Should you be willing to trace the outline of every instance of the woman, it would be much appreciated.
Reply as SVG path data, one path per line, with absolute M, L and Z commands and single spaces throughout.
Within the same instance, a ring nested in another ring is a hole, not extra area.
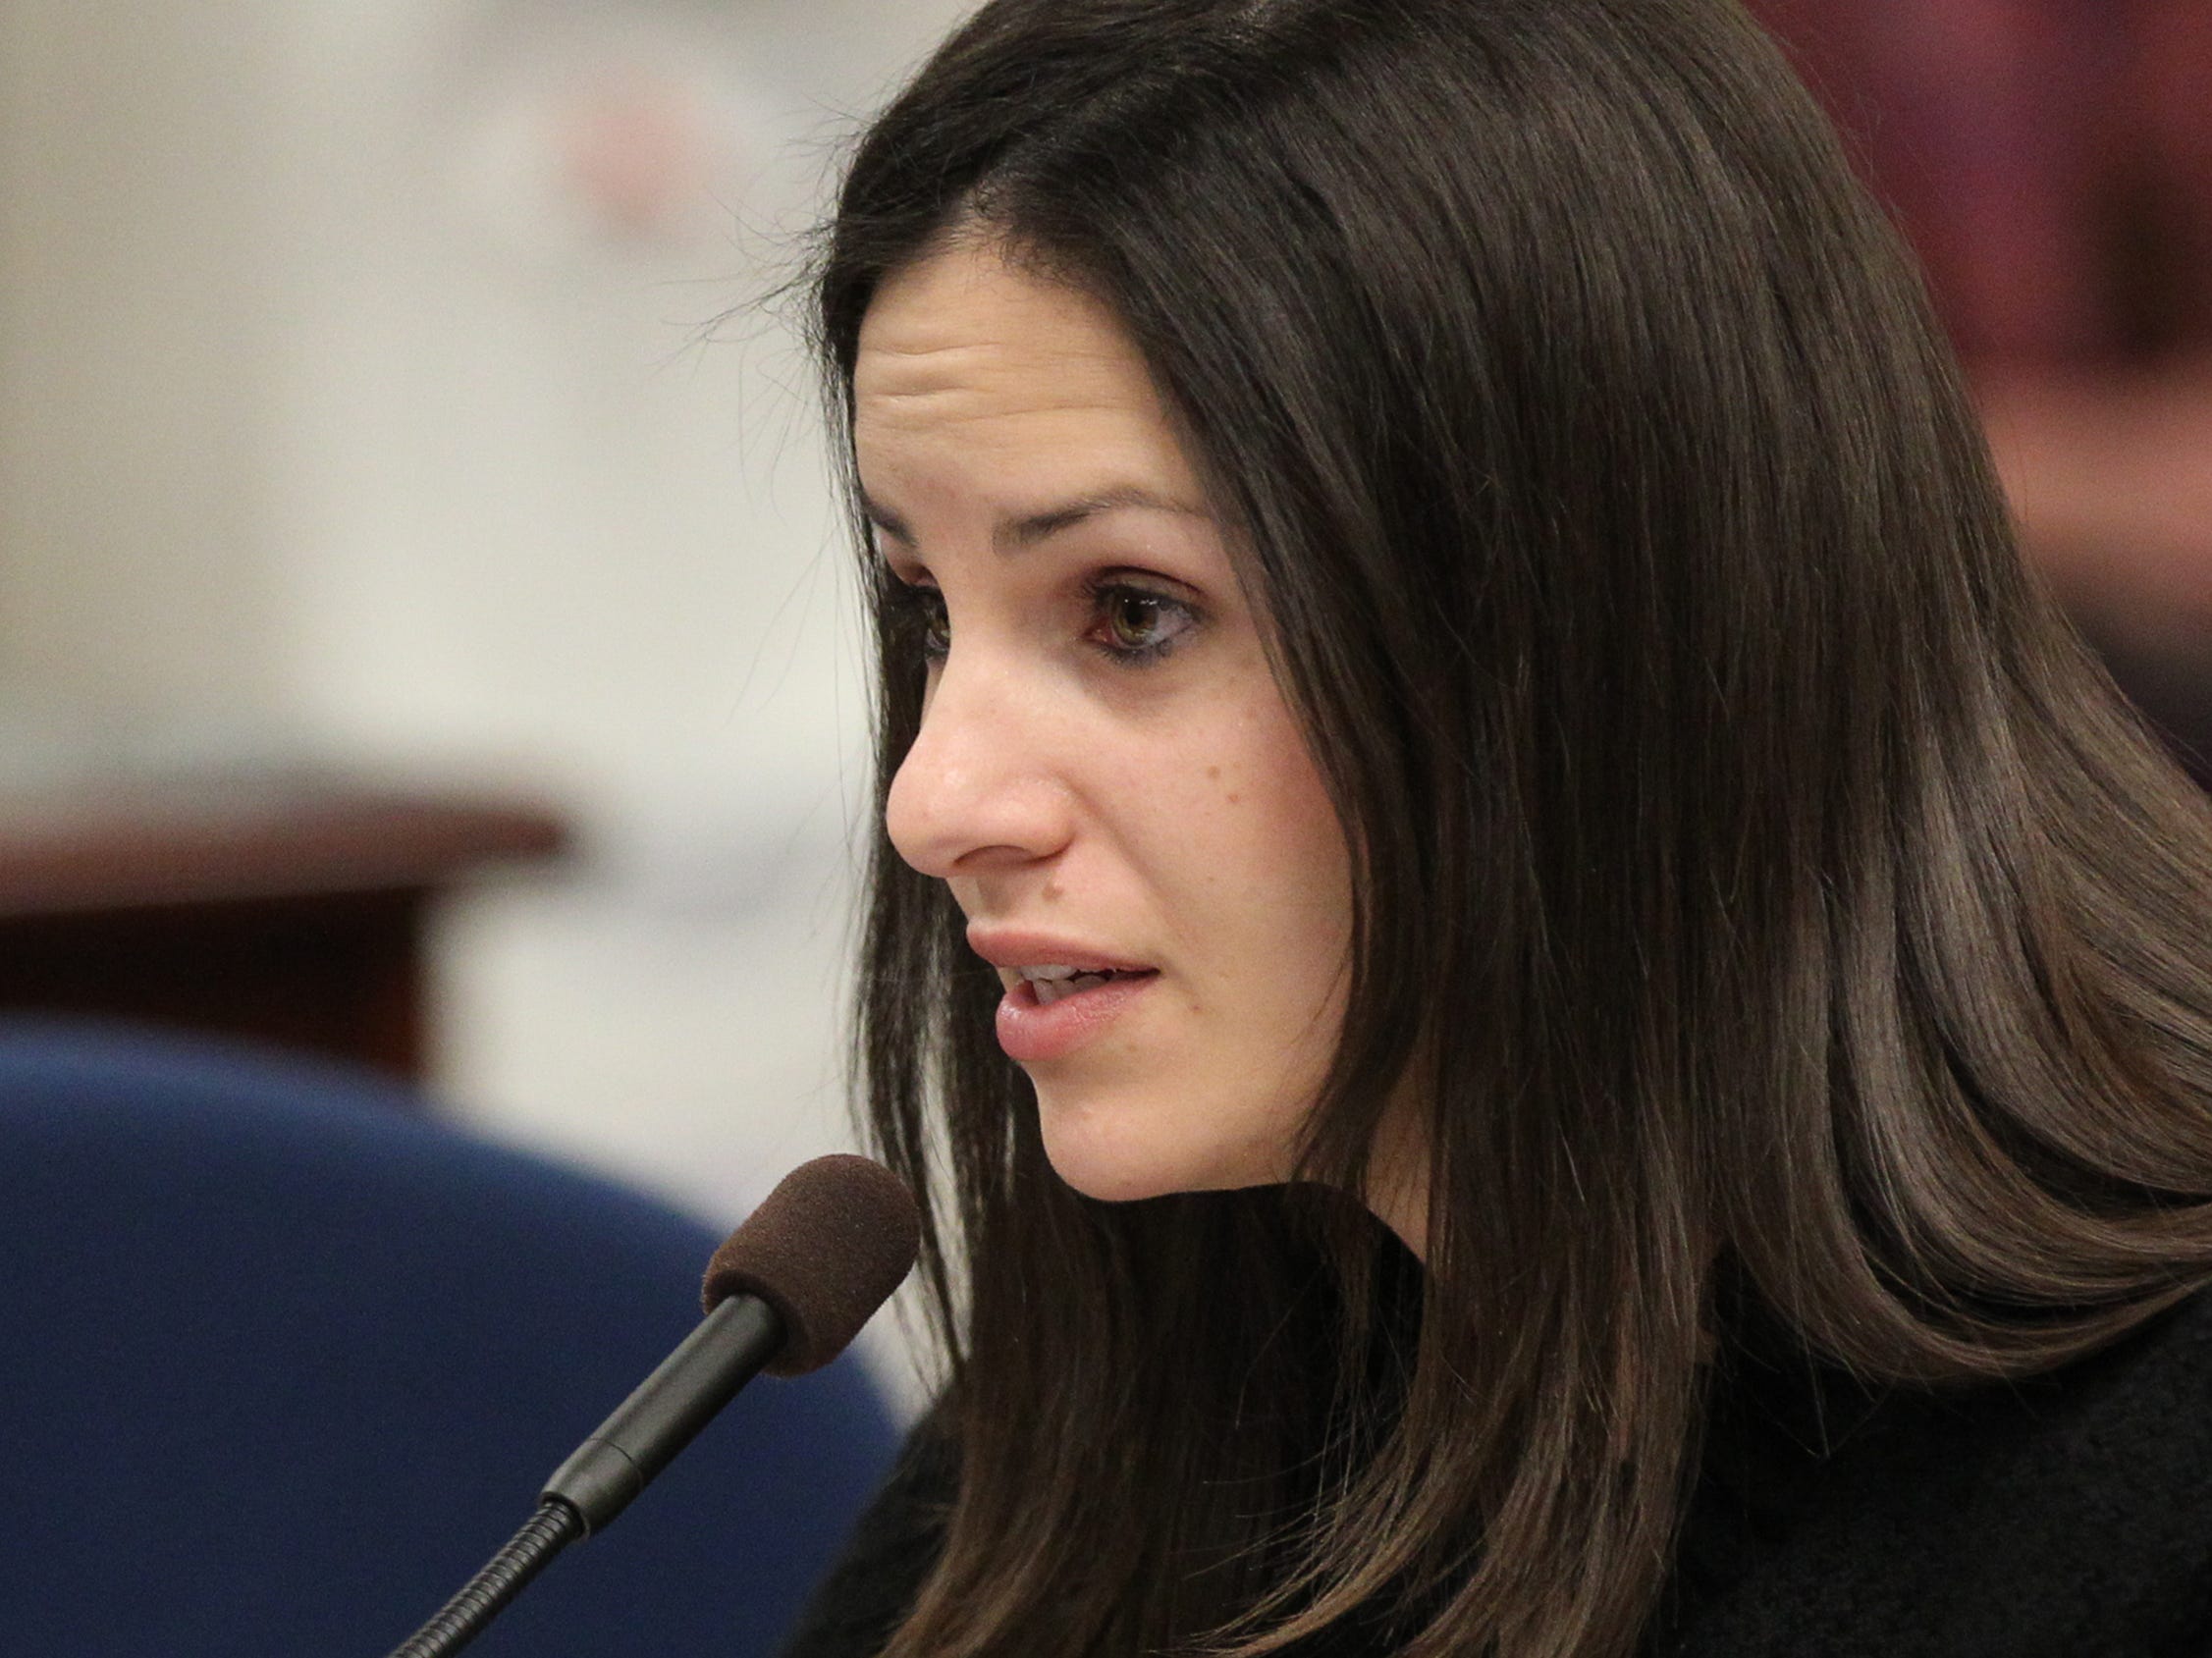
M 861 1049 L 876 1139 L 933 1200 L 926 1273 L 950 1364 L 944 1394 L 794 1650 L 800 1654 L 1479 1653 L 2142 1653 L 2203 1650 L 2212 1621 L 2212 1039 L 2207 814 L 2022 574 L 1983 447 L 1914 279 L 1800 86 L 1731 0 L 993 0 L 926 65 L 858 147 L 825 247 L 818 313 L 881 607 L 884 812 L 869 919 Z

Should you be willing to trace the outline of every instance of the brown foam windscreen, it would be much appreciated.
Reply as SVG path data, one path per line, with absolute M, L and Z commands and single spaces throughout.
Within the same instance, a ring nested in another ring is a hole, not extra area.
M 714 1255 L 706 1269 L 702 1300 L 708 1311 L 732 1294 L 751 1294 L 770 1304 L 784 1324 L 786 1342 L 767 1370 L 784 1376 L 803 1374 L 833 1361 L 911 1270 L 918 1249 L 919 1219 L 913 1199 L 901 1180 L 878 1162 L 854 1154 L 835 1154 L 808 1161 L 787 1175 Z

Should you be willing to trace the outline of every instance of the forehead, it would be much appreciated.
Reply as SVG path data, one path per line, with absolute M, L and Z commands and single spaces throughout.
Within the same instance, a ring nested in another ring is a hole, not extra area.
M 883 283 L 863 319 L 854 375 L 855 436 L 864 471 L 872 458 L 901 459 L 934 450 L 975 460 L 1012 447 L 1031 452 L 1033 458 L 1143 465 L 1164 488 L 1188 488 L 1190 472 L 1146 364 L 1108 306 L 1078 288 L 1014 264 L 990 242 L 966 238 L 898 270 Z

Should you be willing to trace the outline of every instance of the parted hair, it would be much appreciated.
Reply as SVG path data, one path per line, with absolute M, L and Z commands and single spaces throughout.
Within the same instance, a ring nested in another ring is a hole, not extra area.
M 853 150 L 816 266 L 817 341 L 847 439 L 859 326 L 885 276 L 969 232 L 1107 302 L 1148 364 L 1205 481 L 1353 853 L 1354 943 L 1343 1036 L 1289 1186 L 1105 1204 L 1069 1191 L 1045 1159 L 1032 1092 L 991 1035 L 998 979 L 967 953 L 952 899 L 876 837 L 856 1024 L 863 1098 L 876 1148 L 927 1195 L 926 1279 L 947 1370 L 932 1428 L 955 1440 L 961 1474 L 942 1555 L 888 1650 L 897 1658 L 1271 1651 L 1348 1629 L 1411 1654 L 1611 1658 L 1633 1650 L 1661 1594 L 1732 1308 L 1753 1306 L 1816 1361 L 1879 1381 L 1949 1387 L 2046 1369 L 2108 1343 L 2212 1278 L 2212 822 L 2023 567 L 1977 422 L 1910 263 L 1809 96 L 1735 0 L 991 0 L 915 74 Z M 1418 1264 L 1357 1204 L 1383 1102 L 1396 1089 L 1421 1101 L 1430 1231 Z M 886 787 L 921 722 L 920 647 L 883 622 L 877 756 Z

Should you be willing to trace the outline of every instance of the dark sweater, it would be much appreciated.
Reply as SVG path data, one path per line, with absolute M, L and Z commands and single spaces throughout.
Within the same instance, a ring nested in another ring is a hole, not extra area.
M 1939 1396 L 1896 1389 L 1880 1395 L 1807 1366 L 1740 1360 L 1717 1395 L 1700 1485 L 1687 1516 L 1674 1575 L 1647 1648 L 1657 1658 L 2203 1658 L 2212 1653 L 2212 1296 L 2202 1295 L 2104 1353 L 2032 1382 Z M 785 1658 L 873 1658 L 934 1560 L 958 1469 L 943 1440 L 918 1432 L 788 1647 Z M 1329 1653 L 1362 1658 L 1372 1649 L 1337 1642 Z

